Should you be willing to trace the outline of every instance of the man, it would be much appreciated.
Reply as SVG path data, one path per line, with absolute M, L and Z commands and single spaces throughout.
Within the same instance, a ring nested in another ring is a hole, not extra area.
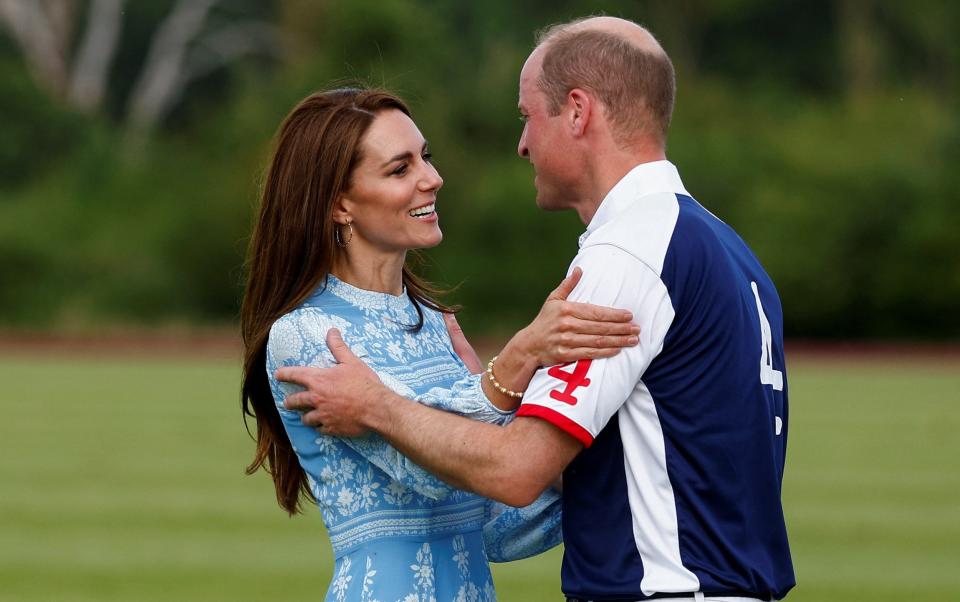
M 328 370 L 284 369 L 277 376 L 308 388 L 287 399 L 288 408 L 308 410 L 303 420 L 333 434 L 352 435 L 375 429 L 407 456 L 452 484 L 513 505 L 526 505 L 563 473 L 563 589 L 569 600 L 707 599 L 766 600 L 782 598 L 795 583 L 780 498 L 787 432 L 786 376 L 783 359 L 781 306 L 773 283 L 738 235 L 690 197 L 664 151 L 675 94 L 672 63 L 652 35 L 631 21 L 599 16 L 552 28 L 543 35 L 521 71 L 519 107 L 525 123 L 517 151 L 535 166 L 538 207 L 550 210 L 574 209 L 587 226 L 571 268 L 582 267 L 583 277 L 570 299 L 629 309 L 641 328 L 640 344 L 611 358 L 540 369 L 528 385 L 515 420 L 506 428 L 482 424 L 426 408 L 388 392 L 331 330 L 328 342 L 341 365 Z

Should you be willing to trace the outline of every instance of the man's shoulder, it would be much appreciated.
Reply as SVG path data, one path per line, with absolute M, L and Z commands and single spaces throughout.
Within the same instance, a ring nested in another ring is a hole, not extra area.
M 698 271 L 709 267 L 727 263 L 744 265 L 759 264 L 751 249 L 734 229 L 691 197 L 679 195 L 680 211 L 673 238 L 670 245 L 671 256 L 670 261 L 675 269 L 694 268 Z
M 592 247 L 608 246 L 617 248 L 649 266 L 658 274 L 662 271 L 664 260 L 680 214 L 680 206 L 676 193 L 663 192 L 646 195 L 638 199 L 629 207 L 619 213 L 616 217 L 592 232 L 584 242 L 580 252 L 586 252 Z

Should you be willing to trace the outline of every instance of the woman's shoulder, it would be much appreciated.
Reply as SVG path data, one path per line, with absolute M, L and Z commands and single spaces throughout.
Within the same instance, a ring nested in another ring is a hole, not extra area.
M 330 328 L 342 328 L 350 324 L 349 317 L 337 312 L 331 312 L 326 308 L 309 305 L 302 305 L 280 316 L 273 324 L 271 328 L 271 339 L 274 333 L 293 331 L 309 334 L 320 328 L 324 328 L 323 335 Z
M 444 313 L 438 310 L 420 303 L 424 317 L 425 324 L 429 323 L 432 327 L 443 329 L 445 332 L 446 328 L 444 317 Z
M 267 343 L 267 353 L 275 359 L 301 357 L 305 352 L 319 346 L 325 348 L 326 333 L 333 327 L 343 331 L 350 326 L 350 321 L 345 317 L 329 311 L 325 308 L 309 305 L 302 305 L 279 317 L 271 327 Z
M 319 327 L 327 327 L 323 330 L 324 335 L 329 328 L 334 327 L 341 328 L 355 319 L 355 309 L 338 297 L 330 293 L 329 282 L 321 281 L 314 291 L 295 308 L 279 317 L 274 323 L 270 333 L 293 330 L 309 332 Z

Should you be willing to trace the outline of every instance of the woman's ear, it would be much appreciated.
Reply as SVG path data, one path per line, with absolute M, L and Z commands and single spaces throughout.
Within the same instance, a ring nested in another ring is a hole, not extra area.
M 344 225 L 351 223 L 353 220 L 350 210 L 351 202 L 345 193 L 340 195 L 333 205 L 332 212 L 332 217 L 333 221 L 339 224 Z

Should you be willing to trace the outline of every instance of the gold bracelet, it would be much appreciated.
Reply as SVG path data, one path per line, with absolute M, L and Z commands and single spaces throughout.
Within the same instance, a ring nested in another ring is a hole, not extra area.
M 499 383 L 494 375 L 493 370 L 494 363 L 498 358 L 498 356 L 494 356 L 488 363 L 486 370 L 486 374 L 489 380 L 497 391 L 512 398 L 520 399 L 524 393 L 523 391 L 518 392 L 508 389 Z

